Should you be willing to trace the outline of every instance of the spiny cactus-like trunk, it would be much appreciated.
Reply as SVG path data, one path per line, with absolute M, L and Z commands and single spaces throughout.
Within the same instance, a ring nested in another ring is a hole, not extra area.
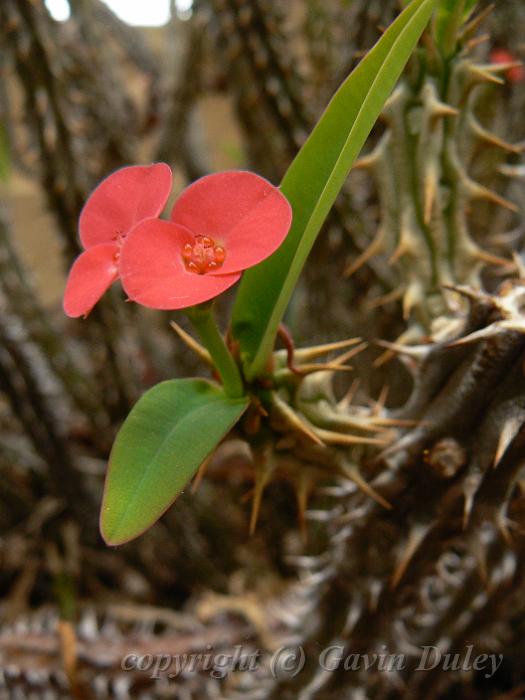
M 525 400 L 523 367 L 525 344 L 520 308 L 523 302 L 523 285 L 508 283 L 495 297 L 465 290 L 470 310 L 460 330 L 452 328 L 448 339 L 429 345 L 393 348 L 405 359 L 415 382 L 411 398 L 403 409 L 395 412 L 395 419 L 418 422 L 405 430 L 382 454 L 361 462 L 361 473 L 390 508 L 371 499 L 343 478 L 330 492 L 334 498 L 325 511 L 331 543 L 327 550 L 302 562 L 308 574 L 301 585 L 312 604 L 309 633 L 303 641 L 310 673 L 278 686 L 273 697 L 302 697 L 339 698 L 344 687 L 348 697 L 396 697 L 400 685 L 405 698 L 435 697 L 460 680 L 451 673 L 413 671 L 421 662 L 423 647 L 438 646 L 441 653 L 464 653 L 470 643 L 476 653 L 518 654 L 521 635 L 519 621 L 523 612 L 524 556 L 520 522 L 523 506 L 521 483 L 525 457 L 523 426 Z M 319 646 L 340 646 L 348 654 L 404 655 L 406 668 L 393 673 L 380 669 L 326 674 L 318 667 Z
M 520 154 L 521 148 L 506 142 L 481 124 L 478 115 L 506 67 L 480 64 L 465 50 L 449 60 L 439 57 L 437 47 L 420 54 L 413 67 L 413 76 L 400 84 L 388 101 L 383 112 L 386 130 L 376 148 L 358 162 L 358 167 L 369 170 L 377 183 L 381 206 L 381 216 L 370 254 L 385 256 L 386 264 L 394 268 L 399 286 L 392 290 L 390 299 L 402 299 L 403 318 L 409 323 L 404 337 L 417 337 L 416 325 L 423 334 L 431 332 L 434 322 L 451 311 L 460 309 L 456 296 L 444 297 L 443 288 L 452 284 L 466 284 L 482 287 L 481 274 L 488 265 L 510 266 L 508 261 L 486 249 L 491 240 L 479 219 L 472 211 L 485 203 L 517 213 L 516 205 L 484 184 L 475 181 L 473 173 L 480 151 L 497 150 L 507 154 Z M 421 70 L 427 74 L 421 79 Z

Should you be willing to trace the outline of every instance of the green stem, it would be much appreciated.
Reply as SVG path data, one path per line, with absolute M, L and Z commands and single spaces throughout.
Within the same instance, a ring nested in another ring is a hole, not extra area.
M 203 304 L 186 309 L 186 313 L 197 332 L 201 340 L 209 352 L 214 362 L 216 368 L 222 380 L 226 395 L 231 398 L 241 398 L 245 393 L 239 369 L 218 328 L 212 312 L 212 304 Z

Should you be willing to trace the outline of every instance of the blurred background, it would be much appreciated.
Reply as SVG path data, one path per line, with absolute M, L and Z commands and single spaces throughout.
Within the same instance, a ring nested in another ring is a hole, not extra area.
M 161 649 L 180 653 L 214 644 L 229 649 L 237 643 L 271 646 L 287 612 L 301 604 L 289 593 L 297 573 L 292 559 L 304 550 L 296 494 L 285 481 L 268 486 L 256 535 L 247 536 L 253 478 L 246 455 L 236 443 L 209 472 L 195 494 L 186 491 L 160 522 L 136 542 L 109 550 L 99 538 L 97 521 L 106 462 L 116 430 L 142 391 L 163 378 L 206 372 L 168 326 L 173 314 L 152 312 L 126 304 L 117 285 L 86 320 L 67 320 L 60 307 L 66 273 L 80 249 L 76 231 L 79 212 L 90 191 L 106 174 L 125 164 L 165 161 L 175 170 L 174 196 L 187 184 L 209 172 L 232 168 L 250 168 L 277 184 L 336 88 L 399 12 L 397 0 L 147 0 L 0 0 L 0 657 L 2 698 L 243 697 L 264 687 L 268 679 L 257 677 L 225 690 L 203 690 L 209 679 L 185 678 L 163 689 L 140 674 L 123 673 L 118 664 L 127 651 L 151 650 L 152 639 L 162 638 Z M 376 183 L 365 168 L 353 172 L 306 268 L 287 320 L 299 345 L 353 336 L 396 339 L 404 330 L 403 304 L 396 290 L 404 274 L 387 264 L 393 249 L 377 258 L 366 256 L 384 214 Z M 523 168 L 519 146 L 504 155 L 480 153 L 469 163 L 482 181 L 515 204 L 501 210 L 484 201 L 469 214 L 478 239 L 489 239 L 493 256 L 501 255 L 509 242 L 519 250 L 523 235 Z M 490 86 L 479 103 L 483 123 L 513 144 L 525 141 L 525 78 L 517 66 L 504 85 Z M 510 61 L 525 59 L 523 0 L 500 0 L 481 28 L 489 36 L 473 48 L 482 65 L 491 62 L 497 49 Z M 381 354 L 376 347 L 355 361 L 363 392 L 376 399 L 388 377 L 390 406 L 400 406 L 408 397 L 407 375 L 399 364 L 371 366 Z M 379 143 L 386 125 L 375 127 L 367 151 Z M 221 301 L 220 316 L 226 319 L 231 296 Z M 311 538 L 321 552 L 323 537 Z

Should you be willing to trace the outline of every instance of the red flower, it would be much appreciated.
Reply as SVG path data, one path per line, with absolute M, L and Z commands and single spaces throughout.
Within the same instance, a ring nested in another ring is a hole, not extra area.
M 173 208 L 170 222 L 156 219 L 148 219 L 135 226 L 123 244 L 120 262 L 120 275 L 122 284 L 130 299 L 145 306 L 158 309 L 179 309 L 207 301 L 233 285 L 240 277 L 242 271 L 264 260 L 280 246 L 289 230 L 292 217 L 291 207 L 282 193 L 265 179 L 248 172 L 224 172 L 203 177 L 191 185 L 180 195 Z
M 490 58 L 491 62 L 498 65 L 512 64 L 505 72 L 506 78 L 512 83 L 520 83 L 525 81 L 525 69 L 512 53 L 505 48 L 491 50 Z
M 172 180 L 171 169 L 165 164 L 159 163 L 149 166 L 132 166 L 121 168 L 104 179 L 91 194 L 80 215 L 79 226 L 80 239 L 85 251 L 74 262 L 67 281 L 63 305 L 65 313 L 71 317 L 86 316 L 109 287 L 119 276 L 119 260 L 122 243 L 133 226 L 144 219 L 158 216 L 164 207 L 171 190 Z

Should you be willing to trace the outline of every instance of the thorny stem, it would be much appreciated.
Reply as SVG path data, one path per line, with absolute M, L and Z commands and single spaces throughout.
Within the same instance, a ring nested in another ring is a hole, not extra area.
M 213 315 L 211 304 L 203 304 L 186 309 L 186 314 L 192 323 L 203 343 L 209 352 L 221 377 L 226 395 L 231 398 L 240 398 L 245 394 L 239 369 L 218 328 Z

